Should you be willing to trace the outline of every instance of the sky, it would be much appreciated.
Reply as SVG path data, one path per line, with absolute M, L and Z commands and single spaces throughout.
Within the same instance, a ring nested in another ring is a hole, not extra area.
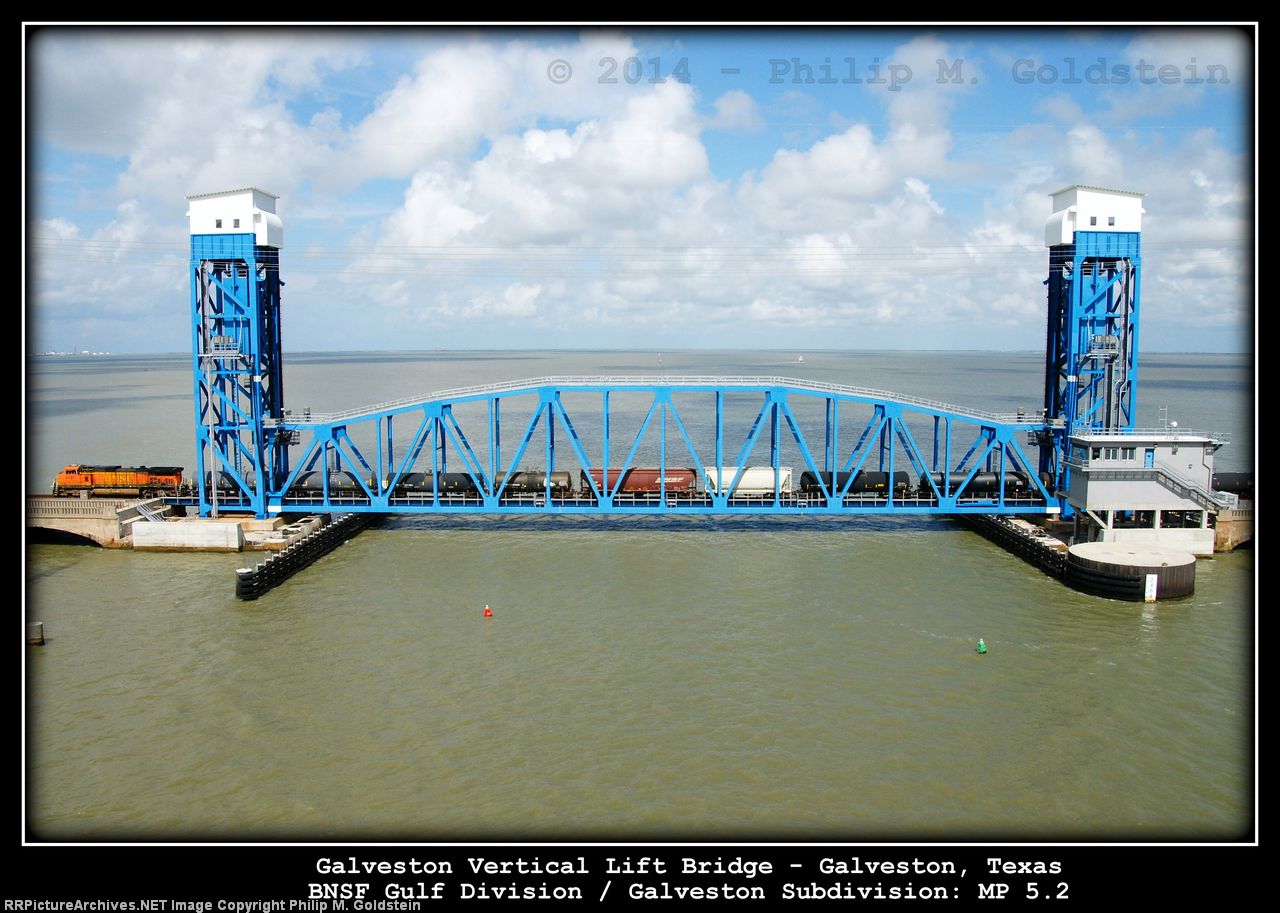
M 1046 225 L 1052 192 L 1077 183 L 1144 193 L 1141 350 L 1251 353 L 1254 342 L 1254 35 L 1248 28 L 916 27 L 733 28 L 72 27 L 25 25 L 25 351 L 181 352 L 190 349 L 187 196 L 250 186 L 274 193 L 284 226 L 282 324 L 284 351 L 487 349 L 1043 349 L 1045 333 Z

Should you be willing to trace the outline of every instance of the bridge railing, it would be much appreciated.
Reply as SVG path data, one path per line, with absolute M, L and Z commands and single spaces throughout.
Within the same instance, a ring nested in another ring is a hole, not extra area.
M 1091 437 L 1154 437 L 1195 439 L 1200 438 L 1227 443 L 1231 441 L 1231 434 L 1222 432 L 1207 432 L 1189 429 L 1164 427 L 1166 428 L 1104 429 L 1081 429 L 1072 432 L 1072 436 Z
M 138 499 L 89 499 L 49 496 L 28 496 L 25 512 L 29 518 L 39 517 L 54 518 L 84 517 L 99 519 L 115 519 L 121 510 L 138 502 Z

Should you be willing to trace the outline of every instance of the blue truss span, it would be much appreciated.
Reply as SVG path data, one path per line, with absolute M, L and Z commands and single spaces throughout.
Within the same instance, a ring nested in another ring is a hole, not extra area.
M 296 441 L 292 470 L 272 478 L 260 493 L 267 513 L 294 512 L 458 513 L 857 514 L 1053 513 L 1057 510 L 1022 446 L 1045 426 L 1020 416 L 985 413 L 861 388 L 776 377 L 553 377 L 459 389 L 337 414 L 293 414 L 263 423 L 269 439 Z M 218 500 L 226 509 L 257 507 L 229 474 Z

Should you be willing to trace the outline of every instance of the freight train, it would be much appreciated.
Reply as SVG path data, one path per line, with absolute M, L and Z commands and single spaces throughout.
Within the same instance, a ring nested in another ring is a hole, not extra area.
M 780 495 L 844 493 L 848 496 L 883 496 L 891 486 L 896 498 L 932 498 L 934 493 L 929 477 L 940 492 L 954 494 L 968 474 L 934 472 L 915 481 L 906 471 L 879 471 L 799 473 L 798 480 L 791 467 L 780 467 L 776 474 L 771 466 L 723 467 L 705 466 L 706 490 L 699 484 L 700 472 L 692 467 L 608 469 L 608 493 L 617 496 L 653 496 L 665 491 L 668 496 L 715 494 L 723 485 L 733 497 L 771 497 L 776 490 Z M 58 474 L 52 487 L 55 495 L 79 494 L 92 497 L 193 496 L 193 483 L 182 478 L 182 467 L 134 467 L 73 465 Z M 496 488 L 506 497 L 550 495 L 554 498 L 591 497 L 594 491 L 602 491 L 606 473 L 600 469 L 580 471 L 577 481 L 569 471 L 526 470 L 496 474 Z M 363 480 L 347 470 L 301 472 L 285 496 L 297 499 L 319 500 L 327 488 L 331 498 L 360 497 L 377 489 L 377 478 Z M 409 472 L 401 476 L 389 493 L 396 498 L 433 495 L 437 488 L 443 496 L 476 496 L 480 493 L 472 476 L 464 472 Z M 977 472 L 964 489 L 964 496 L 995 498 L 999 485 L 997 472 Z M 1036 492 L 1030 476 L 1023 472 L 1009 472 L 1004 475 L 1005 497 L 1026 497 Z M 228 500 L 239 499 L 239 488 L 230 472 L 218 472 L 218 497 Z M 213 480 L 213 473 L 205 473 L 206 492 Z M 385 492 L 393 479 L 388 475 L 381 486 Z M 252 472 L 246 475 L 247 485 L 255 484 Z
M 837 493 L 844 491 L 846 496 L 884 496 L 892 486 L 895 498 L 933 498 L 934 490 L 925 476 L 915 481 L 908 472 L 863 471 L 814 474 L 807 471 L 796 475 L 791 467 L 780 467 L 776 474 L 771 466 L 725 467 L 703 467 L 707 487 L 703 490 L 697 468 L 640 468 L 607 470 L 608 490 L 611 495 L 646 497 L 664 492 L 669 496 L 712 495 L 722 486 L 734 497 L 772 497 L 776 490 L 779 495 Z M 541 496 L 549 492 L 553 498 L 590 497 L 602 490 L 606 474 L 601 469 L 581 470 L 576 483 L 571 472 L 530 469 L 507 474 L 496 473 L 496 488 L 504 497 Z M 395 498 L 434 496 L 437 490 L 441 496 L 479 496 L 476 480 L 466 472 L 409 472 L 394 482 L 390 475 L 384 478 L 380 489 Z M 365 480 L 365 485 L 350 471 L 318 471 L 301 474 L 288 491 L 288 497 L 317 499 L 327 487 L 331 497 L 364 495 L 366 484 L 370 491 L 378 491 L 376 476 Z M 965 497 L 995 498 L 999 489 L 999 474 L 994 472 L 976 472 L 963 491 Z M 1037 491 L 1030 475 L 1017 470 L 1004 475 L 1005 497 L 1030 497 Z M 955 495 L 968 473 L 929 473 L 939 492 Z
M 1215 473 L 1212 477 L 1212 486 L 1214 490 L 1235 494 L 1242 500 L 1253 500 L 1253 495 L 1254 482 L 1252 473 L 1234 472 Z

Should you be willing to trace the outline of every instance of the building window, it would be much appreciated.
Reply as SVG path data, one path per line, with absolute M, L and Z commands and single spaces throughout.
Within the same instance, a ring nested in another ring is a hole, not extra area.
M 1122 458 L 1126 460 L 1131 460 L 1135 459 L 1135 448 L 1131 447 L 1122 448 Z
M 215 219 L 215 228 L 221 229 L 223 226 L 222 219 Z
M 1097 217 L 1095 216 L 1091 216 L 1090 219 L 1090 226 L 1096 226 L 1097 224 Z
M 1092 447 L 1092 459 L 1096 460 L 1101 458 L 1102 450 L 1100 447 Z
M 1113 216 L 1109 216 L 1108 219 L 1108 225 L 1110 226 L 1114 226 L 1115 224 L 1115 217 Z
M 1110 447 L 1112 448 L 1106 448 L 1105 458 L 1108 460 L 1116 460 L 1118 457 L 1118 448 Z
M 233 220 L 233 227 L 235 228 L 239 228 L 240 226 L 240 220 L 241 219 L 237 218 Z

